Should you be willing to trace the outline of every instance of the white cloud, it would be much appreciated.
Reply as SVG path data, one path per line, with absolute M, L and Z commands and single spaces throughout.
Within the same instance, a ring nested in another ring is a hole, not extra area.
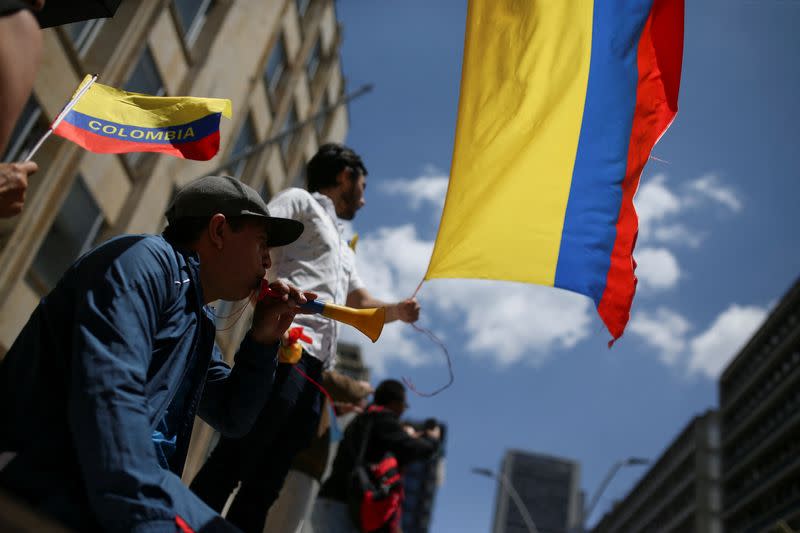
M 644 288 L 649 288 L 659 290 L 663 290 L 673 288 L 677 283 L 681 276 L 680 269 L 677 260 L 673 254 L 665 248 L 657 248 L 645 247 L 634 252 L 634 257 L 637 263 L 636 274 Z
M 701 245 L 706 233 L 690 227 L 677 218 L 690 211 L 702 209 L 710 202 L 718 204 L 735 213 L 739 212 L 744 207 L 735 190 L 724 184 L 720 178 L 713 174 L 707 174 L 688 183 L 677 192 L 670 188 L 666 176 L 661 173 L 643 182 L 634 200 L 639 218 L 639 243 L 652 242 L 675 245 L 679 244 L 694 247 Z
M 641 337 L 648 344 L 658 350 L 658 356 L 666 365 L 673 366 L 681 361 L 680 357 L 686 347 L 686 335 L 691 327 L 687 319 L 680 314 L 664 307 L 659 307 L 653 314 L 643 310 L 635 313 L 628 327 L 629 332 Z
M 689 190 L 701 196 L 710 199 L 726 207 L 734 212 L 739 212 L 743 206 L 741 201 L 734 189 L 724 185 L 721 181 L 719 177 L 713 174 L 707 174 L 693 181 L 689 185 Z
M 590 300 L 582 296 L 564 291 L 532 285 L 481 280 L 435 280 L 425 284 L 418 296 L 423 308 L 421 325 L 431 324 L 433 315 L 461 325 L 466 349 L 472 356 L 489 358 L 502 365 L 523 361 L 536 365 L 541 364 L 554 350 L 572 347 L 588 335 L 593 311 Z M 411 295 L 424 275 L 434 242 L 419 239 L 412 224 L 398 227 L 382 228 L 361 238 L 356 255 L 359 273 L 373 296 L 389 301 L 395 301 Z M 344 338 L 357 341 L 363 348 L 367 362 L 380 374 L 389 360 L 399 360 L 411 366 L 442 361 L 435 352 L 439 349 L 427 339 L 404 324 L 388 324 L 379 342 L 371 346 L 351 330 Z
M 627 330 L 640 337 L 650 346 L 656 349 L 658 357 L 665 365 L 684 371 L 687 376 L 700 375 L 709 379 L 716 380 L 727 365 L 751 337 L 767 316 L 768 309 L 757 306 L 744 306 L 733 304 L 721 312 L 705 330 L 693 337 L 687 335 L 693 327 L 684 316 L 673 310 L 663 307 L 658 308 L 654 313 L 639 311 L 634 314 Z
M 431 349 L 423 350 L 415 343 L 416 333 L 410 326 L 399 322 L 385 325 L 378 342 L 373 344 L 357 330 L 347 325 L 342 325 L 340 329 L 340 336 L 341 340 L 358 345 L 362 348 L 362 352 L 365 364 L 369 367 L 376 376 L 386 376 L 386 366 L 391 361 L 400 361 L 411 367 L 415 367 L 432 362 L 429 354 Z
M 718 316 L 707 330 L 690 341 L 688 369 L 691 374 L 702 374 L 712 379 L 716 379 L 728 363 L 738 352 L 761 324 L 767 316 L 767 309 L 755 306 L 741 306 L 733 304 Z
M 699 247 L 705 237 L 704 232 L 694 231 L 680 223 L 671 223 L 667 224 L 660 224 L 652 231 L 652 235 L 655 241 L 666 244 L 676 245 L 680 244 L 695 248 Z
M 662 173 L 648 180 L 641 186 L 636 195 L 634 201 L 639 219 L 640 234 L 644 239 L 652 237 L 653 225 L 672 215 L 677 214 L 681 209 L 681 201 L 666 185 L 666 178 Z
M 410 203 L 411 208 L 417 209 L 428 203 L 439 210 L 443 207 L 449 180 L 447 175 L 428 165 L 421 176 L 411 179 L 401 179 L 387 180 L 381 183 L 381 189 L 388 193 L 407 197 Z
M 356 255 L 359 274 L 370 292 L 376 297 L 387 300 L 397 300 L 409 296 L 415 289 L 425 273 L 433 248 L 433 242 L 419 239 L 415 228 L 411 223 L 396 227 L 383 227 L 360 238 Z
M 423 291 L 430 290 L 440 308 L 463 318 L 464 327 L 467 334 L 466 348 L 474 355 L 491 359 L 502 365 L 524 361 L 537 366 L 544 362 L 556 349 L 570 348 L 589 335 L 592 309 L 591 302 L 588 298 L 574 293 L 541 286 L 485 280 L 438 280 L 426 285 Z

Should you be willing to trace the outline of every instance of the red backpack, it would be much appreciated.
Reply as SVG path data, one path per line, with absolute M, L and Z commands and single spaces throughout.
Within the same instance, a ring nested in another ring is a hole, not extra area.
M 348 496 L 348 503 L 352 520 L 362 533 L 369 533 L 378 530 L 388 524 L 398 522 L 403 498 L 403 488 L 397 460 L 391 452 L 387 452 L 379 462 L 370 464 L 364 462 L 364 458 L 372 427 L 373 420 L 370 416 L 366 422 L 364 434 L 351 477 Z M 368 413 L 383 411 L 382 407 L 370 406 Z

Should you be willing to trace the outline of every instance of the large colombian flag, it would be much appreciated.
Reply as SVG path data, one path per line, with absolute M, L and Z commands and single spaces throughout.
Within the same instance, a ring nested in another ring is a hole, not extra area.
M 220 143 L 219 126 L 221 116 L 231 118 L 231 101 L 226 99 L 189 97 L 157 97 L 127 92 L 94 82 L 52 131 L 56 134 L 70 140 L 90 151 L 101 153 L 158 152 L 188 159 L 209 160 L 218 152 Z M 91 76 L 86 76 L 75 95 L 91 80 Z
M 457 127 L 450 181 L 438 236 L 425 278 L 474 278 L 514 280 L 558 287 L 590 296 L 614 339 L 621 336 L 628 320 L 636 283 L 632 254 L 639 224 L 632 200 L 650 150 L 676 115 L 682 56 L 684 0 L 471 0 L 469 4 Z

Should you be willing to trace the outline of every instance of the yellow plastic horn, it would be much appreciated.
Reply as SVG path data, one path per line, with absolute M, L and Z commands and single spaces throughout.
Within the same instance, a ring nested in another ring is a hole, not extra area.
M 324 307 L 321 314 L 334 320 L 348 324 L 354 327 L 371 339 L 373 343 L 377 341 L 381 334 L 383 326 L 385 322 L 385 307 L 378 308 L 356 309 L 325 302 Z
M 314 300 L 302 305 L 300 308 L 308 312 L 317 313 L 337 321 L 351 325 L 371 339 L 374 344 L 380 336 L 385 320 L 385 307 L 375 308 L 357 309 L 318 300 Z M 281 297 L 273 291 L 266 280 L 262 280 L 260 291 L 256 300 L 260 300 L 267 296 L 275 298 Z

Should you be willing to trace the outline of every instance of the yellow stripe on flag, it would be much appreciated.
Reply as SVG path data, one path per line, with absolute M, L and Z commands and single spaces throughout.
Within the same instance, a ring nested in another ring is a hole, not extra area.
M 563 223 L 583 115 L 591 52 L 593 1 L 587 0 L 471 0 L 469 4 L 457 127 L 449 187 L 435 247 L 425 278 L 471 278 L 500 279 L 553 285 Z
M 211 113 L 220 113 L 227 118 L 231 118 L 231 101 L 227 99 L 182 96 L 170 97 L 160 97 L 128 92 L 104 85 L 95 82 L 81 98 L 73 109 L 78 112 L 108 121 L 135 126 L 154 128 L 185 124 L 201 118 Z M 79 87 L 78 92 L 90 80 L 91 76 L 87 75 Z

